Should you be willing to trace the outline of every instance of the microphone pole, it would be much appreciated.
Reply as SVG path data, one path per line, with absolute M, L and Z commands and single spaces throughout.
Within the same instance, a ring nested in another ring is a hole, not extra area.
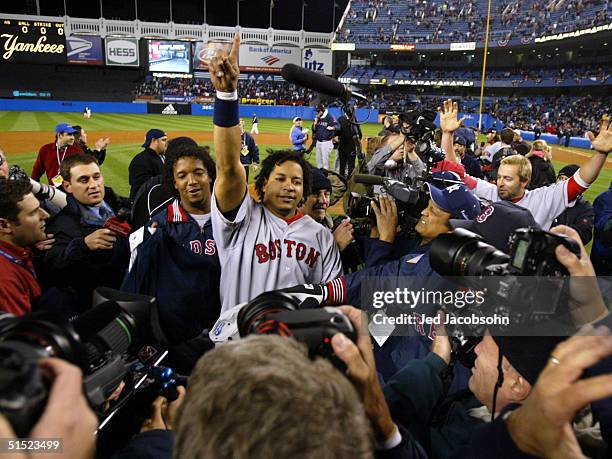
M 359 124 L 358 124 L 354 105 L 350 105 L 350 95 L 349 97 L 343 98 L 341 102 L 342 106 L 342 110 L 349 122 L 354 151 L 359 162 L 359 172 L 363 173 L 367 171 L 365 159 L 362 149 Z

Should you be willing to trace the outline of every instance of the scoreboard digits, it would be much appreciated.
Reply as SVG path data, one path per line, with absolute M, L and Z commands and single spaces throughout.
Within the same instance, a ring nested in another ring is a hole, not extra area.
M 66 63 L 64 24 L 59 22 L 31 21 L 11 19 L 2 19 L 0 23 L 0 62 L 30 63 Z

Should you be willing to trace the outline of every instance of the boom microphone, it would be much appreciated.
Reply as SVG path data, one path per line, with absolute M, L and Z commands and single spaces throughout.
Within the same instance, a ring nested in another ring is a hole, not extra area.
M 382 177 L 377 175 L 361 174 L 355 174 L 354 178 L 354 182 L 357 183 L 371 185 L 383 185 L 386 180 Z
M 282 69 L 281 74 L 284 79 L 289 82 L 318 92 L 336 98 L 347 99 L 353 97 L 362 99 L 367 101 L 367 97 L 361 94 L 352 92 L 341 83 L 334 79 L 303 68 L 294 64 L 285 64 Z

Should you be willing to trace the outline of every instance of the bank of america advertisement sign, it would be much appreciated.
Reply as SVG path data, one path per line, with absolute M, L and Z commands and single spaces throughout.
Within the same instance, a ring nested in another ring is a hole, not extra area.
M 300 48 L 279 46 L 271 47 L 260 45 L 241 44 L 240 51 L 239 63 L 241 71 L 272 73 L 280 73 L 283 66 L 289 63 L 296 65 L 301 65 L 301 52 Z
M 113 66 L 121 66 L 138 67 L 140 63 L 139 60 L 139 50 L 138 39 L 134 38 L 106 38 L 105 42 L 106 60 L 106 65 Z
M 99 36 L 85 35 L 73 35 L 66 38 L 67 52 L 67 59 L 68 63 L 76 64 L 95 65 L 103 65 L 104 63 L 102 49 L 102 40 Z
M 328 75 L 332 75 L 332 52 L 330 49 L 310 48 L 304 48 L 302 52 L 302 66 L 307 69 L 316 72 Z

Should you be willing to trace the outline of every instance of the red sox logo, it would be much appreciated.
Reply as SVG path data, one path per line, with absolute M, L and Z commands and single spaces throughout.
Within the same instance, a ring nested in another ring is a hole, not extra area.
M 216 250 L 215 243 L 213 239 L 207 239 L 205 243 L 205 247 L 204 254 L 210 256 L 215 254 Z M 198 240 L 189 241 L 190 249 L 193 253 L 202 254 L 203 250 L 202 243 Z
M 476 221 L 479 223 L 484 223 L 494 212 L 494 207 L 492 206 L 488 206 L 477 218 L 476 216 Z

